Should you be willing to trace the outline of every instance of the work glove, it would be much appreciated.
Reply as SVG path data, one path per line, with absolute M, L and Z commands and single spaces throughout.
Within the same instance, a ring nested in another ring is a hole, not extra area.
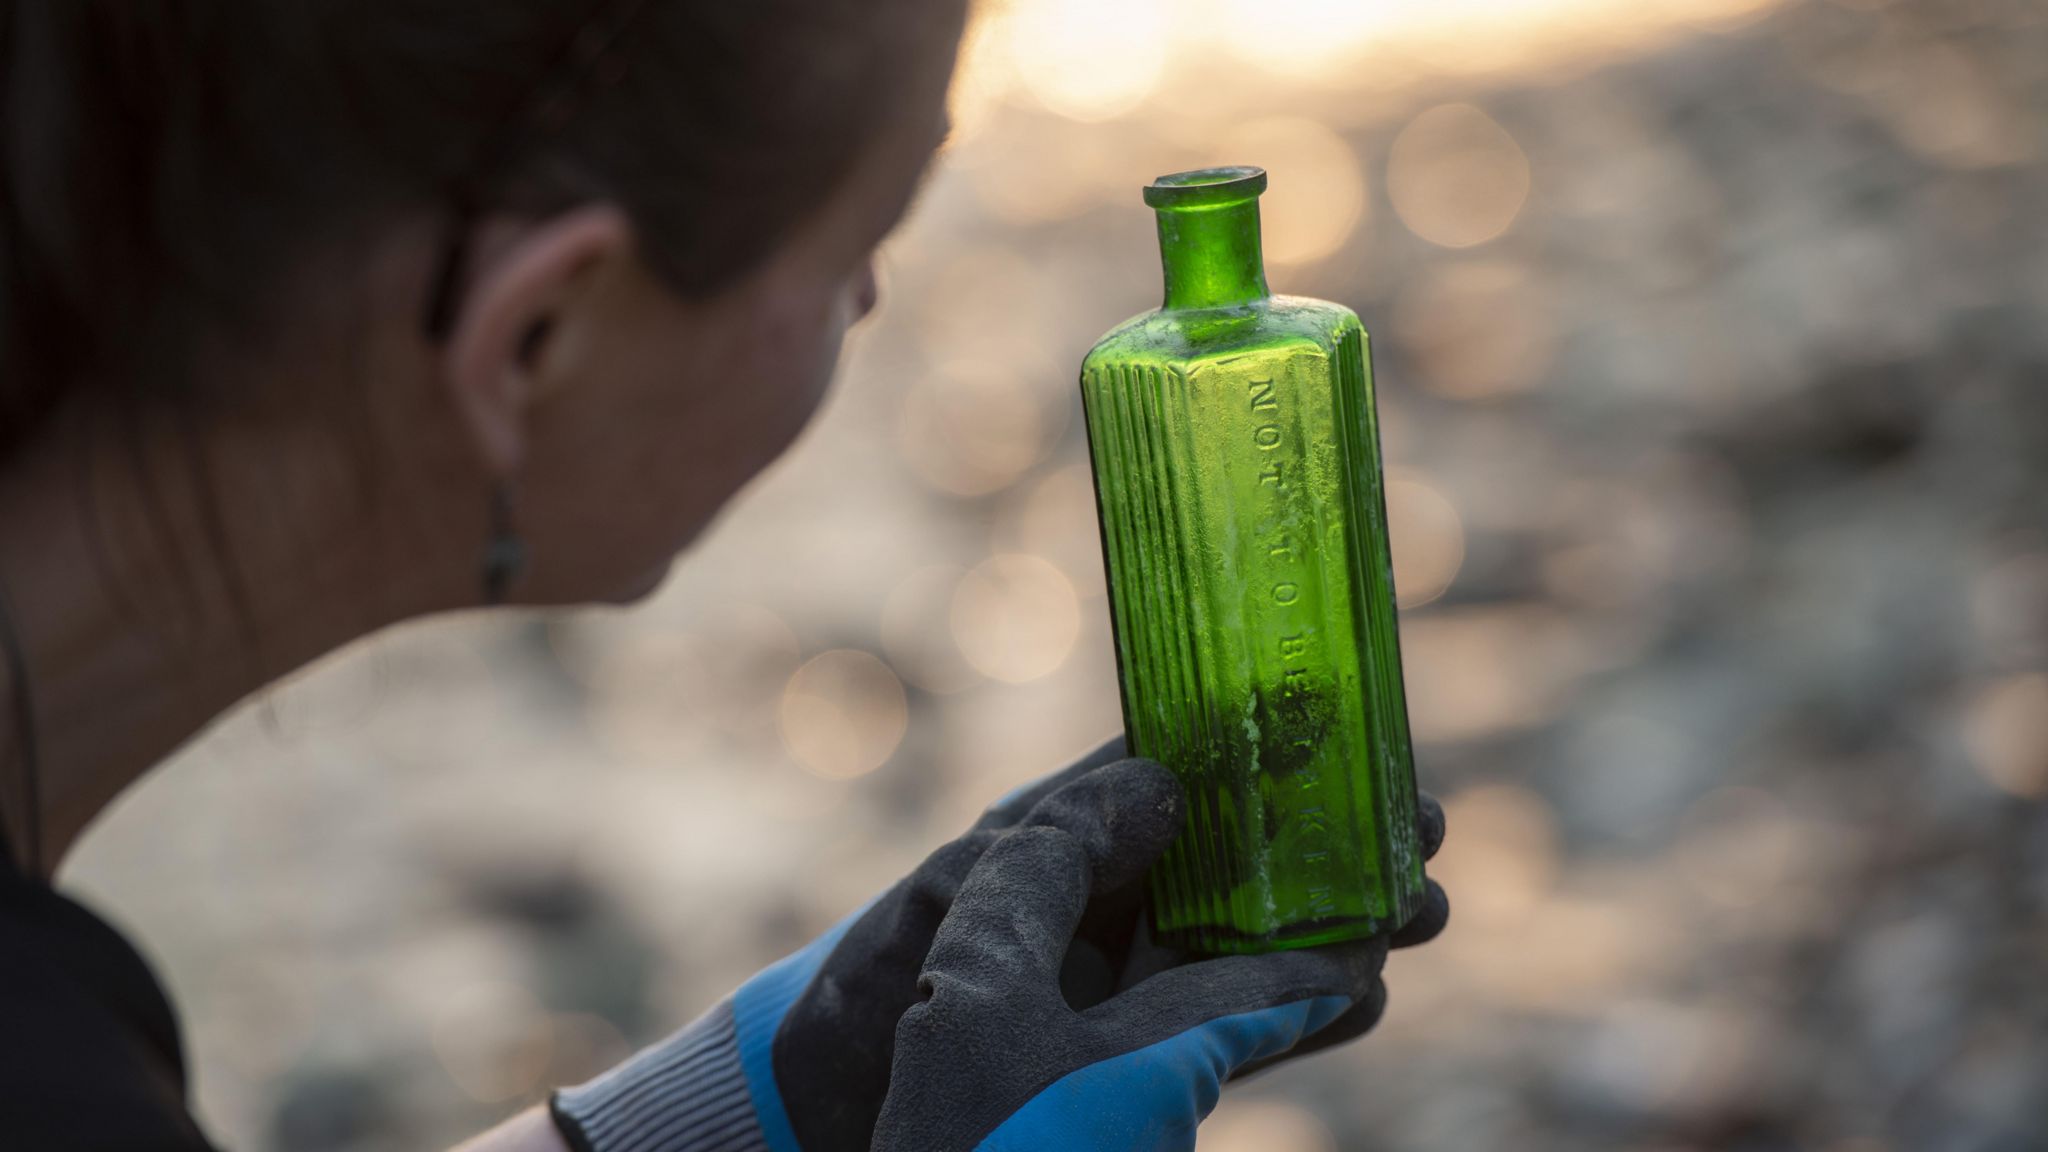
M 1180 790 L 1168 772 L 1149 762 L 1124 760 L 1120 737 L 1060 773 L 1021 789 L 989 809 L 967 834 L 937 850 L 910 876 L 805 948 L 761 972 L 697 1021 L 585 1085 L 556 1092 L 550 1104 L 556 1124 L 575 1152 L 863 1152 L 870 1147 L 889 1083 L 899 1019 L 923 998 L 918 980 L 937 933 L 965 879 L 991 847 L 1019 828 L 1096 827 L 1107 837 L 1129 826 L 1170 829 L 1151 851 L 1155 856 L 1179 823 Z M 1084 1006 L 1104 1000 L 1122 986 L 1175 963 L 1178 955 L 1145 944 L 1138 914 L 1147 859 L 1118 862 L 1122 885 L 1096 885 L 1066 958 L 1063 979 L 1069 1001 Z M 1359 1007 L 1314 1035 L 1313 1045 L 1359 1034 L 1373 1022 Z M 1448 912 L 1436 886 L 1410 930 L 1419 939 L 1436 933 Z M 1424 840 L 1430 851 L 1441 837 L 1441 814 L 1425 800 Z
M 1170 771 L 1135 759 L 1103 770 L 1116 781 L 1114 803 L 1065 805 L 1008 834 L 983 853 L 956 894 L 917 980 L 918 997 L 898 1024 L 890 1087 L 872 1145 L 875 1152 L 1159 1152 L 1193 1149 L 1196 1127 L 1214 1107 L 1226 1079 L 1361 1034 L 1379 1019 L 1387 997 L 1380 975 L 1390 941 L 1384 937 L 1317 949 L 1203 960 L 1159 970 L 1092 1006 L 1077 1006 L 1062 990 L 1060 973 L 1093 894 L 1131 889 L 1181 829 L 1181 790 Z M 1433 884 L 1423 912 L 1394 939 L 1405 946 L 1437 934 L 1449 909 Z M 1423 822 L 1426 853 L 1442 841 L 1441 811 L 1429 800 Z

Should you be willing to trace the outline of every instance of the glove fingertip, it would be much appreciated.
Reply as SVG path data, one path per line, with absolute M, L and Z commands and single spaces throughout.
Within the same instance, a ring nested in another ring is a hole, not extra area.
M 1450 910 L 1447 893 L 1435 880 L 1429 880 L 1422 905 L 1412 918 L 1391 936 L 1390 945 L 1394 948 L 1410 948 L 1426 943 L 1436 938 L 1447 926 Z
M 1184 792 L 1178 778 L 1164 766 L 1149 760 L 1129 758 L 1101 767 L 1044 798 L 1022 822 L 1027 826 L 1051 826 L 1069 832 L 1087 847 L 1098 891 L 1116 889 L 1138 877 L 1166 848 L 1180 828 L 1185 803 Z
M 1433 858 L 1441 847 L 1446 834 L 1446 817 L 1440 802 L 1428 792 L 1421 792 L 1417 796 L 1419 837 L 1425 860 Z
M 1108 771 L 1115 772 L 1119 790 L 1113 797 L 1116 847 L 1097 862 L 1097 882 L 1104 890 L 1119 888 L 1138 879 L 1165 851 L 1182 829 L 1187 804 L 1185 789 L 1176 773 L 1156 761 L 1134 758 L 1119 762 Z
M 1184 815 L 1187 801 L 1185 788 L 1177 774 L 1157 761 L 1141 758 L 1130 758 L 1119 763 L 1127 765 L 1128 781 L 1134 786 L 1132 799 L 1149 806 L 1151 822 L 1158 826 L 1177 830 Z

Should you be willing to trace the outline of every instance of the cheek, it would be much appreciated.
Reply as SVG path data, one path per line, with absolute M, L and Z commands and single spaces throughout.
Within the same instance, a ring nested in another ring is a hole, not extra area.
M 846 302 L 839 297 L 784 306 L 764 313 L 746 341 L 739 376 L 770 410 L 761 413 L 764 433 L 777 441 L 772 448 L 778 452 L 800 431 L 819 407 L 834 375 L 850 318 Z
M 722 325 L 664 325 L 662 334 L 618 366 L 611 389 L 580 391 L 565 397 L 541 425 L 551 433 L 533 444 L 532 470 L 559 479 L 540 486 L 548 507 L 536 497 L 532 524 L 556 559 L 558 587 L 535 592 L 567 602 L 590 597 L 632 600 L 656 584 L 674 554 L 696 536 L 734 494 L 789 447 L 817 410 L 831 379 L 851 314 L 852 294 L 788 294 L 773 302 L 761 299 Z M 603 517 L 588 515 L 594 506 L 612 510 Z

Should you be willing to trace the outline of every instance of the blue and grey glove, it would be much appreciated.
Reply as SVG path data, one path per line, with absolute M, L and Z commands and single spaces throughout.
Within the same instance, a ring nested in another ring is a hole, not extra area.
M 556 1093 L 551 1111 L 567 1142 L 578 1152 L 848 1152 L 870 1148 L 889 1083 L 899 1019 L 922 999 L 918 975 L 962 883 L 989 849 L 1019 827 L 1091 830 L 1105 853 L 1116 854 L 1109 840 L 1141 842 L 1124 829 L 1177 827 L 1180 793 L 1168 772 L 1144 761 L 1121 761 L 1124 741 L 1116 739 L 1061 773 L 1021 790 L 990 809 L 966 835 L 934 852 L 911 876 L 805 948 L 760 973 L 696 1022 L 586 1085 Z M 1178 958 L 1143 944 L 1138 914 L 1146 859 L 1118 860 L 1123 885 L 1096 884 L 1059 976 L 1069 1002 L 1084 1006 L 1099 1002 L 1143 974 L 1169 966 Z M 1362 1004 L 1310 1040 L 1317 1046 L 1364 1032 L 1378 1011 Z M 1431 900 L 1396 944 L 1433 935 L 1448 912 L 1440 891 L 1432 886 Z M 1441 816 L 1426 804 L 1425 841 L 1430 848 L 1441 836 Z
M 1118 806 L 1116 774 L 1090 777 L 1124 755 L 1119 737 L 1068 768 L 1012 794 L 986 812 L 967 834 L 937 850 L 909 877 L 803 949 L 759 973 L 695 1022 L 585 1085 L 555 1093 L 550 1107 L 557 1126 L 576 1152 L 759 1152 L 866 1152 L 887 1086 L 896 1025 L 904 1010 L 917 1001 L 917 975 L 957 888 L 983 852 L 1010 828 L 1073 807 Z M 1128 926 L 1118 941 L 1114 916 L 1106 916 L 1104 953 L 1128 944 Z
M 1092 1006 L 1076 1004 L 1062 986 L 1061 971 L 1094 892 L 1127 890 L 1165 849 L 1181 827 L 1181 792 L 1170 772 L 1153 763 L 1128 760 L 1117 766 L 1120 803 L 1114 807 L 1073 806 L 1005 836 L 983 853 L 957 894 L 918 979 L 919 1002 L 906 1011 L 898 1028 L 890 1089 L 872 1145 L 876 1152 L 1163 1152 L 1193 1148 L 1197 1124 L 1213 1109 L 1226 1079 L 1361 1034 L 1377 1021 L 1386 1001 L 1381 971 L 1390 941 L 1384 938 L 1312 950 L 1205 960 L 1160 970 Z M 1434 885 L 1424 913 L 1394 938 L 1400 944 L 1418 943 L 1441 930 L 1448 908 Z M 1427 803 L 1423 838 L 1429 852 L 1441 841 L 1441 811 Z

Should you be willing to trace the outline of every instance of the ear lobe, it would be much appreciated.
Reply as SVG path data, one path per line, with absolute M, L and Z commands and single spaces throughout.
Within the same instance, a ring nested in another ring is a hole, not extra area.
M 509 476 L 519 469 L 526 448 L 526 418 L 533 392 L 533 371 L 555 327 L 555 317 L 588 287 L 591 267 L 630 251 L 632 231 L 623 213 L 609 204 L 577 208 L 523 230 L 507 242 L 492 248 L 492 256 L 474 272 L 449 336 L 442 379 L 487 469 L 495 476 Z

